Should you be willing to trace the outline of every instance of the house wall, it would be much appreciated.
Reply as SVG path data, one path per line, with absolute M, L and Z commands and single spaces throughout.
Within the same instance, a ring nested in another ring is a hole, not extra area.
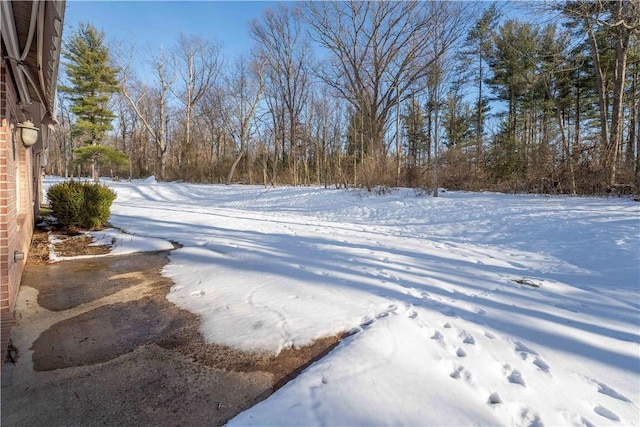
M 14 129 L 17 122 L 17 94 L 12 80 L 3 60 L 0 66 L 0 312 L 4 315 L 13 311 L 32 236 L 34 220 L 33 163 L 31 151 L 15 141 L 14 134 Z M 15 260 L 15 252 L 24 252 L 24 260 Z M 2 58 L 6 53 L 2 52 Z

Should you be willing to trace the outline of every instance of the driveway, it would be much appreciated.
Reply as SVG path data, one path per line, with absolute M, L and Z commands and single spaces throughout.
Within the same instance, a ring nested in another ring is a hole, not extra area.
M 15 364 L 5 363 L 2 372 L 2 424 L 15 426 L 112 425 L 176 425 L 222 425 L 237 414 L 264 399 L 337 344 L 339 337 L 326 338 L 304 348 L 285 350 L 278 355 L 239 352 L 231 348 L 204 342 L 200 334 L 198 317 L 171 304 L 165 297 L 173 283 L 159 273 L 168 260 L 168 251 L 118 256 L 106 256 L 64 261 L 53 264 L 30 262 L 24 274 L 15 310 L 16 322 L 11 333 L 12 345 L 20 352 Z

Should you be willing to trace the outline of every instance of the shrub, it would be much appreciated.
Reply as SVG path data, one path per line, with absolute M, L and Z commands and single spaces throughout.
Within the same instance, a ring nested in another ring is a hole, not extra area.
M 47 198 L 49 201 L 53 216 L 57 218 L 58 222 L 61 226 L 70 227 L 74 226 L 84 228 L 93 229 L 103 227 L 109 218 L 111 205 L 116 197 L 116 193 L 104 185 L 92 183 L 71 180 L 56 184 L 50 187 L 47 192 Z

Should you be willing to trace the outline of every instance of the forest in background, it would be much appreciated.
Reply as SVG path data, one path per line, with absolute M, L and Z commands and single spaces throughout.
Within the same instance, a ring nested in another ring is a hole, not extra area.
M 640 183 L 640 1 L 575 1 L 527 4 L 531 19 L 504 15 L 514 5 L 442 1 L 404 2 L 325 2 L 281 3 L 249 23 L 254 48 L 229 62 L 216 42 L 196 35 L 182 35 L 172 49 L 142 52 L 135 46 L 109 41 L 109 34 L 94 34 L 116 79 L 106 88 L 90 88 L 109 119 L 103 137 L 90 136 L 78 114 L 78 97 L 68 71 L 73 68 L 73 55 L 65 51 L 58 100 L 59 125 L 49 144 L 46 173 L 63 176 L 85 176 L 89 170 L 81 149 L 91 144 L 124 152 L 129 162 L 111 162 L 105 155 L 101 173 L 127 179 L 155 175 L 158 180 L 188 182 L 346 186 L 351 187 L 402 186 L 455 189 L 577 194 L 638 193 Z M 80 34 L 66 34 L 65 50 L 82 41 Z

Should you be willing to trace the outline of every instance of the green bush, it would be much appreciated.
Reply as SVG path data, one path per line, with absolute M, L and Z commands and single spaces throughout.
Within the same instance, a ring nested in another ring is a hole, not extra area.
M 105 185 L 71 180 L 53 185 L 47 190 L 47 195 L 53 215 L 61 226 L 68 227 L 78 227 L 90 229 L 100 228 L 106 223 L 110 215 L 111 206 L 116 197 L 116 193 Z

